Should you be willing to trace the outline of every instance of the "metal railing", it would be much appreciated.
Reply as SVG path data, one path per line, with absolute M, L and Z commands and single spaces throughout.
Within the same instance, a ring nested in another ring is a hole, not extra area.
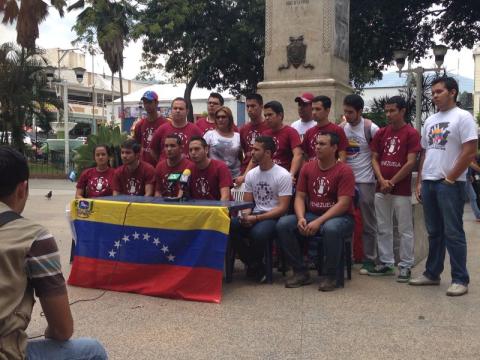
M 33 151 L 28 151 L 26 155 L 28 160 L 29 169 L 31 178 L 67 178 L 68 174 L 65 174 L 64 163 L 64 152 L 50 151 L 45 153 L 37 152 Z M 69 167 L 69 172 L 74 169 L 74 162 L 70 160 Z

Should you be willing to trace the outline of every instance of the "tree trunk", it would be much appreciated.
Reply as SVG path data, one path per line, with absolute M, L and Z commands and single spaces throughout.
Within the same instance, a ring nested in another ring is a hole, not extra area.
M 192 90 L 196 83 L 198 79 L 198 76 L 194 76 L 196 77 L 193 77 L 187 82 L 186 87 L 184 93 L 184 97 L 187 103 L 188 109 L 187 119 L 188 121 L 193 123 L 194 121 L 194 116 L 192 103 L 191 98 L 191 94 Z
M 119 65 L 120 65 L 118 70 L 119 76 L 120 91 L 121 105 L 121 129 L 123 126 L 123 122 L 125 118 L 124 100 L 123 97 L 123 85 L 121 67 L 122 62 L 120 60 L 120 53 L 117 53 L 118 60 Z

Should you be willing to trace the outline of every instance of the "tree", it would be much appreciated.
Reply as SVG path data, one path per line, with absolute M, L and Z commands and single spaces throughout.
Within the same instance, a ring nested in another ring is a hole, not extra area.
M 173 74 L 176 79 L 187 83 L 184 96 L 190 104 L 191 90 L 196 85 L 210 89 L 216 87 L 223 89 L 228 88 L 237 94 L 255 91 L 257 83 L 263 78 L 264 27 L 265 17 L 263 0 L 246 0 L 242 1 L 224 0 L 145 0 L 145 9 L 141 13 L 135 32 L 136 37 L 144 36 L 143 55 L 146 64 L 156 64 L 161 57 L 166 56 L 165 70 Z M 189 119 L 194 119 L 190 110 Z
M 4 14 L 2 21 L 4 24 L 16 22 L 17 38 L 17 43 L 28 49 L 34 49 L 36 40 L 39 36 L 39 24 L 45 20 L 48 15 L 48 11 L 49 5 L 42 0 L 0 0 L 0 13 Z M 64 15 L 64 8 L 66 5 L 66 0 L 50 0 L 51 6 L 58 10 L 60 17 Z
M 10 142 L 6 133 L 11 132 L 12 144 L 20 150 L 24 149 L 23 137 L 25 125 L 32 125 L 31 119 L 35 115 L 44 120 L 49 111 L 49 107 L 53 105 L 60 107 L 61 102 L 50 92 L 46 88 L 46 78 L 42 70 L 45 63 L 41 57 L 42 51 L 39 49 L 27 50 L 10 43 L 0 45 L 0 131 L 3 135 L 0 139 L 0 143 L 5 143 Z
M 73 28 L 78 37 L 75 41 L 77 43 L 85 43 L 90 45 L 97 42 L 103 52 L 105 61 L 106 61 L 112 73 L 112 79 L 114 73 L 119 73 L 120 83 L 121 105 L 121 112 L 124 113 L 123 92 L 122 74 L 121 71 L 123 67 L 123 54 L 125 43 L 129 38 L 130 30 L 135 12 L 134 6 L 124 1 L 120 2 L 116 2 L 108 0 L 80 0 L 68 7 L 68 11 L 76 9 L 84 9 L 77 17 L 77 21 Z

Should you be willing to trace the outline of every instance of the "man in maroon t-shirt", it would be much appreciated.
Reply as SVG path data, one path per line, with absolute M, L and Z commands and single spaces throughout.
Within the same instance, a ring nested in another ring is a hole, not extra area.
M 158 115 L 157 111 L 158 103 L 158 95 L 153 91 L 146 91 L 140 100 L 143 101 L 143 106 L 147 114 L 147 117 L 141 119 L 136 123 L 134 131 L 134 139 L 142 146 L 141 155 L 141 160 L 148 162 L 153 166 L 155 166 L 156 161 L 150 153 L 151 149 L 150 148 L 151 143 L 155 130 L 168 121 L 163 117 Z
M 190 158 L 193 163 L 192 172 L 189 181 L 188 187 L 189 191 L 189 195 L 192 199 L 215 200 L 227 201 L 230 200 L 230 188 L 233 183 L 232 178 L 227 166 L 223 162 L 208 158 L 208 145 L 204 139 L 200 136 L 194 136 L 189 143 L 189 150 Z
M 326 259 L 326 277 L 320 281 L 319 290 L 324 291 L 335 290 L 337 269 L 341 261 L 341 254 L 343 253 L 344 239 L 352 233 L 354 224 L 352 198 L 354 194 L 355 179 L 352 169 L 342 162 L 337 162 L 336 154 L 338 150 L 339 136 L 335 133 L 318 134 L 316 148 L 316 160 L 308 162 L 301 170 L 298 181 L 294 206 L 295 214 L 282 217 L 277 224 L 278 242 L 294 271 L 293 276 L 286 281 L 286 288 L 299 287 L 311 283 L 309 272 L 303 260 L 303 254 L 299 245 L 299 239 L 303 237 L 321 239 Z
M 172 134 L 176 134 L 181 138 L 184 152 L 184 154 L 188 156 L 188 148 L 187 144 L 192 136 L 201 136 L 203 135 L 200 129 L 194 124 L 188 122 L 187 119 L 188 106 L 185 99 L 180 97 L 173 99 L 171 107 L 171 113 L 172 123 L 168 122 L 158 128 L 154 133 L 151 145 L 152 153 L 157 160 L 162 160 L 166 158 L 164 151 L 164 141 L 167 135 Z
M 117 168 L 114 175 L 113 184 L 113 195 L 153 196 L 155 184 L 155 171 L 152 165 L 139 159 L 141 146 L 133 139 L 127 139 L 121 146 L 121 156 L 123 165 Z
M 198 128 L 202 131 L 202 136 L 208 131 L 216 128 L 215 121 L 215 113 L 220 107 L 224 105 L 224 99 L 220 94 L 216 92 L 212 92 L 209 96 L 207 103 L 207 117 L 201 117 L 197 119 L 196 124 Z
M 171 134 L 166 136 L 164 144 L 165 148 L 166 159 L 159 162 L 155 168 L 156 182 L 156 187 L 155 196 L 170 197 L 177 197 L 179 190 L 179 184 L 180 176 L 187 167 L 191 169 L 193 164 L 183 155 L 183 145 L 179 136 L 174 134 Z
M 264 135 L 272 137 L 276 145 L 276 150 L 272 157 L 273 162 L 281 166 L 291 173 L 290 174 L 295 184 L 295 178 L 303 162 L 303 152 L 301 148 L 302 141 L 297 131 L 288 125 L 283 124 L 284 111 L 281 103 L 277 101 L 271 101 L 264 105 L 264 114 L 265 120 L 269 128 L 264 133 Z
M 268 129 L 268 127 L 263 117 L 263 97 L 259 94 L 251 94 L 246 96 L 246 101 L 247 113 L 251 121 L 240 128 L 240 134 L 241 146 L 244 153 L 244 156 L 241 167 L 241 173 L 243 174 L 235 179 L 235 185 L 239 186 L 244 182 L 246 173 L 255 165 L 251 163 L 252 155 L 252 149 L 256 138 L 262 135 L 264 131 Z
M 375 207 L 378 225 L 378 249 L 380 264 L 370 271 L 368 275 L 394 275 L 393 226 L 393 219 L 395 216 L 400 236 L 400 251 L 399 272 L 397 282 L 408 282 L 411 275 L 410 270 L 414 263 L 414 239 L 411 198 L 411 174 L 415 165 L 417 155 L 421 150 L 419 133 L 413 127 L 405 122 L 406 102 L 401 96 L 393 96 L 385 103 L 385 110 L 389 125 L 377 131 L 370 145 L 372 153 L 372 164 L 377 180 L 377 187 L 375 197 Z
M 315 158 L 316 154 L 316 143 L 318 134 L 331 132 L 332 133 L 336 133 L 339 138 L 338 151 L 338 157 L 340 161 L 346 161 L 346 150 L 348 146 L 348 141 L 343 128 L 329 121 L 328 117 L 330 112 L 331 104 L 331 99 L 326 96 L 316 96 L 312 101 L 312 114 L 317 124 L 317 125 L 311 128 L 305 133 L 302 146 L 307 161 Z

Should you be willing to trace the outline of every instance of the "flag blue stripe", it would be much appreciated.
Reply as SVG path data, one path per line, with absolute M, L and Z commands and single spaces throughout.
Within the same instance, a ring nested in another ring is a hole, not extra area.
M 228 238 L 226 234 L 210 230 L 173 230 L 119 225 L 79 220 L 75 220 L 74 223 L 77 236 L 75 255 L 105 260 L 110 260 L 141 264 L 166 264 L 191 267 L 202 267 L 223 270 L 224 266 L 224 259 Z M 137 238 L 133 237 L 136 232 Z

